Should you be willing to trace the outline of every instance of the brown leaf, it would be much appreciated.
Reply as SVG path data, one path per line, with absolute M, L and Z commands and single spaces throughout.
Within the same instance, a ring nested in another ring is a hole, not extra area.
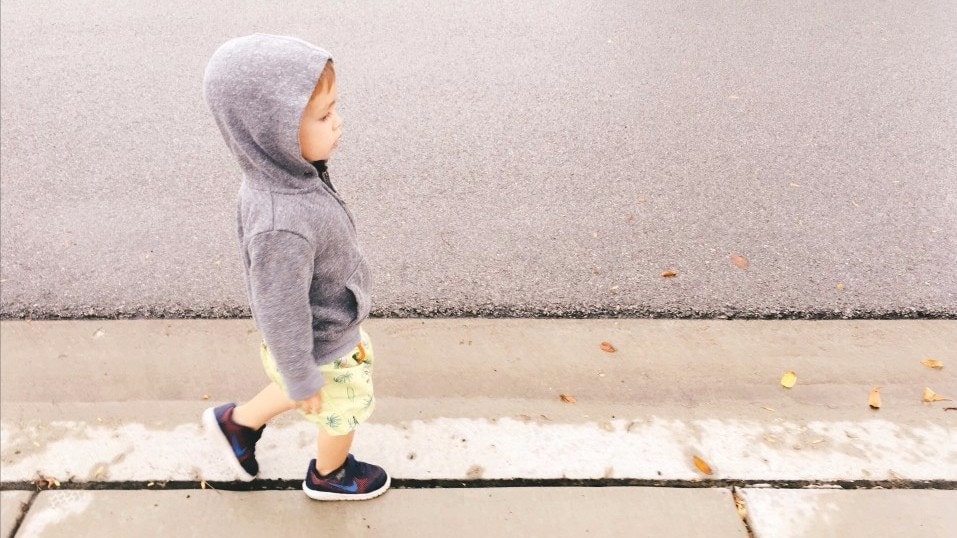
M 694 454 L 693 460 L 695 467 L 701 472 L 706 475 L 712 475 L 713 471 L 707 462 L 706 462 L 701 458 Z
M 923 403 L 924 402 L 947 401 L 951 401 L 951 398 L 944 397 L 936 393 L 928 387 L 925 387 L 922 398 Z
M 601 350 L 609 353 L 613 353 L 617 351 L 617 350 L 610 342 L 604 341 L 599 345 Z
M 661 273 L 661 276 L 666 278 L 673 277 L 677 276 L 677 272 L 672 269 L 668 269 L 670 270 L 666 270 Z
M 781 385 L 787 388 L 791 388 L 795 385 L 797 377 L 795 371 L 786 371 L 783 375 L 780 381 Z
M 739 254 L 735 254 L 730 257 L 732 263 L 737 267 L 741 269 L 748 269 L 749 263 L 746 257 Z
M 568 403 L 572 403 L 573 404 L 577 402 L 576 398 L 570 395 L 562 393 L 560 396 L 561 401 Z
M 51 489 L 55 487 L 61 487 L 60 481 L 54 477 L 40 476 L 41 477 L 33 482 L 38 488 L 43 489 Z
M 878 409 L 881 407 L 880 386 L 876 386 L 871 389 L 869 395 L 868 402 L 870 407 L 874 409 Z
M 943 363 L 936 359 L 928 358 L 921 361 L 922 364 L 928 367 L 936 369 L 943 369 Z

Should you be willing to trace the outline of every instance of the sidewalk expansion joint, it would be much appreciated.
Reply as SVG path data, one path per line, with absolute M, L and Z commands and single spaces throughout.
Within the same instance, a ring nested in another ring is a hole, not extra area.
M 861 309 L 833 310 L 705 310 L 693 309 L 653 310 L 642 308 L 607 308 L 581 309 L 572 305 L 567 308 L 540 308 L 503 305 L 484 308 L 467 307 L 459 308 L 423 308 L 415 307 L 391 309 L 387 311 L 373 311 L 369 318 L 390 319 L 626 319 L 742 320 L 957 320 L 957 310 L 906 308 L 898 310 L 869 310 Z M 0 311 L 0 321 L 109 320 L 131 320 L 250 319 L 249 309 L 244 307 L 195 309 L 167 309 L 148 307 L 120 309 L 76 307 L 72 308 L 34 308 L 17 305 L 5 305 Z
M 20 511 L 16 518 L 13 526 L 9 535 L 11 537 L 16 537 L 19 530 L 32 506 L 39 495 L 40 491 L 33 487 L 34 491 L 30 497 L 26 502 L 21 502 Z M 20 488 L 12 488 L 15 489 L 22 489 Z M 3 490 L 7 490 L 4 487 Z
M 885 489 L 908 490 L 957 490 L 957 480 L 843 480 L 829 481 L 807 480 L 745 480 L 723 479 L 697 480 L 609 479 L 517 479 L 482 479 L 466 480 L 444 479 L 393 479 L 392 487 L 396 489 L 520 488 L 597 487 L 716 488 L 817 489 L 852 490 Z M 129 481 L 61 482 L 61 486 L 49 489 L 80 490 L 176 490 L 215 489 L 233 491 L 266 491 L 299 490 L 302 485 L 302 479 L 261 479 L 250 482 L 233 481 L 229 482 L 188 480 L 164 481 Z M 20 481 L 16 482 L 0 482 L 0 491 L 46 491 L 34 482 Z

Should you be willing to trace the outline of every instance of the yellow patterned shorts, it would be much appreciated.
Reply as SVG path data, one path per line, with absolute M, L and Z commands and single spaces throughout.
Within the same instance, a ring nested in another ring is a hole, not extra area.
M 368 334 L 360 329 L 361 341 L 350 353 L 331 362 L 317 367 L 325 382 L 322 388 L 322 410 L 318 413 L 308 413 L 300 409 L 301 414 L 331 435 L 344 435 L 354 430 L 372 414 L 375 406 L 372 379 L 374 358 L 372 345 Z M 261 357 L 264 368 L 269 378 L 287 392 L 285 385 L 267 345 L 263 342 L 261 346 Z

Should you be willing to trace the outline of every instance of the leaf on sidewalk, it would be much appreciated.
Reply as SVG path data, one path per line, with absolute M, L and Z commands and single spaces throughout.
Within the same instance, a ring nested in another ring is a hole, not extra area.
M 880 386 L 876 386 L 871 389 L 869 395 L 868 402 L 870 407 L 874 409 L 878 409 L 881 407 Z
M 41 476 L 33 483 L 40 489 L 51 489 L 55 487 L 61 487 L 60 481 L 54 477 Z
M 609 353 L 613 353 L 617 351 L 617 350 L 610 342 L 604 341 L 599 345 L 601 350 Z
M 943 363 L 936 359 L 928 358 L 921 361 L 922 364 L 928 367 L 935 369 L 943 369 Z
M 795 371 L 786 371 L 783 375 L 780 381 L 781 385 L 786 388 L 791 388 L 795 385 L 797 377 Z
M 745 256 L 738 254 L 733 254 L 730 258 L 731 262 L 737 267 L 741 269 L 747 269 L 749 265 L 749 261 Z
M 712 475 L 713 472 L 709 464 L 701 458 L 696 455 L 693 455 L 693 462 L 696 468 L 701 472 L 706 475 Z
M 661 274 L 662 277 L 668 278 L 677 276 L 677 272 L 673 269 L 669 269 L 664 271 Z
M 923 403 L 924 402 L 947 401 L 951 401 L 953 399 L 939 395 L 929 388 L 925 387 L 922 398 Z
M 577 402 L 576 398 L 571 395 L 562 393 L 560 396 L 561 401 L 565 402 L 566 403 L 571 403 L 573 404 Z

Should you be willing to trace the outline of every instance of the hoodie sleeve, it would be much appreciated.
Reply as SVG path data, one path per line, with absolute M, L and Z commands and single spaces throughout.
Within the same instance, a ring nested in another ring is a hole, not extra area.
M 295 400 L 302 400 L 314 394 L 322 387 L 323 380 L 314 363 L 313 348 L 312 314 L 309 299 L 311 281 L 313 276 L 315 249 L 303 236 L 287 231 L 271 231 L 258 234 L 250 238 L 247 248 L 251 263 L 249 271 L 251 306 L 257 327 L 261 331 L 286 385 L 288 396 Z

